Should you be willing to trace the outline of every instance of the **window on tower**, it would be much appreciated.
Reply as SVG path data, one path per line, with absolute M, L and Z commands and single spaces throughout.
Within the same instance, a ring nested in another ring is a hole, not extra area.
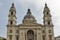
M 11 15 L 13 15 L 13 12 L 11 12 Z
M 10 24 L 12 25 L 13 23 L 11 20 Z
M 47 14 L 49 14 L 48 11 Z
M 16 33 L 19 33 L 19 30 L 16 30 Z
M 50 22 L 48 22 L 48 25 L 50 25 Z
M 12 30 L 10 30 L 10 33 L 12 33 Z
M 51 33 L 51 30 L 49 30 L 49 33 Z
M 43 33 L 45 33 L 44 29 L 42 32 Z

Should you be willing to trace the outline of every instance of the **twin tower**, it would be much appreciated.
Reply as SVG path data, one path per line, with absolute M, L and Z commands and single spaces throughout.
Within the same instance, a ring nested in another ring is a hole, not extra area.
M 44 16 L 43 17 L 43 25 L 38 23 L 37 22 L 37 21 L 33 15 L 32 14 L 30 9 L 28 9 L 27 13 L 24 17 L 22 21 L 22 24 L 18 24 L 17 26 L 17 23 L 16 18 L 17 20 L 16 14 L 16 10 L 14 4 L 13 2 L 12 5 L 9 11 L 8 19 L 7 30 L 7 40 L 54 40 L 54 32 L 53 25 L 51 17 L 50 11 L 46 3 L 43 11 Z

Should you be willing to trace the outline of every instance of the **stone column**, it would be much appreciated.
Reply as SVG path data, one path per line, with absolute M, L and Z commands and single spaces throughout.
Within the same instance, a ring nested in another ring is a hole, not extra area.
M 25 30 L 20 29 L 20 34 L 19 32 L 20 36 L 20 39 L 18 40 L 25 40 Z
M 48 28 L 49 27 L 45 27 L 45 28 L 46 40 L 49 40 Z
M 42 40 L 42 34 L 40 29 L 37 29 L 37 40 Z

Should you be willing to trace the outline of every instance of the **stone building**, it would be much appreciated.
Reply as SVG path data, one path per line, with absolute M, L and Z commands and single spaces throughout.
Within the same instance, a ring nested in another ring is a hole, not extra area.
M 0 40 L 6 40 L 6 38 L 2 37 L 0 37 Z
M 60 40 L 60 36 L 58 36 L 54 38 L 56 39 L 54 40 Z
M 44 14 L 43 19 L 43 25 L 38 23 L 37 22 L 37 21 L 33 15 L 32 14 L 30 9 L 28 9 L 27 13 L 24 17 L 22 21 L 22 24 L 18 24 L 17 26 L 17 23 L 16 18 L 17 20 L 16 13 L 16 9 L 14 5 L 14 3 L 12 3 L 12 5 L 9 11 L 8 19 L 7 30 L 7 40 L 54 40 L 54 36 L 53 25 L 51 17 L 52 17 L 50 13 L 50 11 L 46 3 L 43 11 L 43 16 Z

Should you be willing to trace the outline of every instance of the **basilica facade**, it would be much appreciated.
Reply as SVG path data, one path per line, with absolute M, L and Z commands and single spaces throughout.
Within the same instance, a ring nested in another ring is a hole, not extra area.
M 7 30 L 7 40 L 54 40 L 54 31 L 53 27 L 52 18 L 51 19 L 52 16 L 50 12 L 50 10 L 47 5 L 46 3 L 43 11 L 43 25 L 38 23 L 37 22 L 37 21 L 33 15 L 32 14 L 30 9 L 27 10 L 27 12 L 22 21 L 22 24 L 18 24 L 17 26 L 17 23 L 16 18 L 17 20 L 16 13 L 16 9 L 14 5 L 14 3 L 12 3 L 12 5 L 9 11 L 8 19 Z

